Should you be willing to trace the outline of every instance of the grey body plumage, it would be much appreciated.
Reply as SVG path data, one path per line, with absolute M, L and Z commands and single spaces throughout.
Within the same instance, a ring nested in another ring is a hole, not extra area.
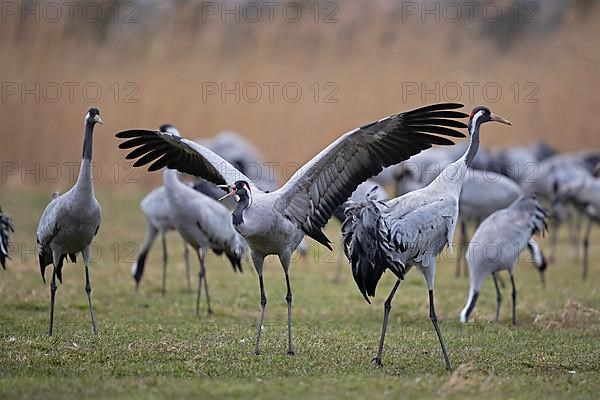
M 47 265 L 53 264 L 53 272 L 51 284 L 51 303 L 49 336 L 53 335 L 53 323 L 55 296 L 57 288 L 56 283 L 57 277 L 62 283 L 62 269 L 64 261 L 67 257 L 74 263 L 78 252 L 82 254 L 86 275 L 86 281 L 85 290 L 87 294 L 94 333 L 97 334 L 91 298 L 91 285 L 89 275 L 90 247 L 92 240 L 99 230 L 101 219 L 101 211 L 100 206 L 94 195 L 94 187 L 91 164 L 94 126 L 98 123 L 102 123 L 97 109 L 91 108 L 84 118 L 85 126 L 83 152 L 79 175 L 75 184 L 70 190 L 61 195 L 53 194 L 52 198 L 41 216 L 37 230 L 38 257 L 41 275 L 45 282 L 44 272 Z
M 542 275 L 546 267 L 545 258 L 538 244 L 532 239 L 532 235 L 544 233 L 547 229 L 546 220 L 549 214 L 537 200 L 529 195 L 518 199 L 509 207 L 495 212 L 485 219 L 477 229 L 467 250 L 467 261 L 469 269 L 470 287 L 467 303 L 460 315 L 460 320 L 466 323 L 476 303 L 482 284 L 486 277 L 492 275 L 496 284 L 497 296 L 497 306 L 496 321 L 499 317 L 501 296 L 496 273 L 502 270 L 507 270 L 510 275 L 513 292 L 513 311 L 512 322 L 516 325 L 516 291 L 513 275 L 516 261 L 523 250 L 529 246 L 532 253 L 538 269 Z

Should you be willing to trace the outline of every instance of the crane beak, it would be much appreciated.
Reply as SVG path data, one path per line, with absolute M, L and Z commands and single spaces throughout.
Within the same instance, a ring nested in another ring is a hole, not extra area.
M 95 115 L 94 118 L 94 120 L 96 123 L 103 124 L 103 122 L 99 115 Z
M 226 199 L 235 195 L 236 194 L 235 191 L 230 191 L 229 193 L 225 195 L 218 199 L 219 203 L 220 202 Z
M 506 119 L 493 113 L 492 113 L 490 117 L 491 122 L 492 121 L 499 122 L 503 124 L 510 125 L 512 126 L 512 123 Z

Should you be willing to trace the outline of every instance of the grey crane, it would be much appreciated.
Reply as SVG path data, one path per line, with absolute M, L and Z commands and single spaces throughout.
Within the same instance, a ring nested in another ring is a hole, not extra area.
M 460 321 L 466 323 L 476 304 L 482 284 L 487 276 L 492 275 L 495 285 L 497 296 L 496 319 L 498 322 L 502 297 L 496 274 L 502 270 L 508 270 L 510 277 L 512 289 L 512 324 L 516 325 L 516 297 L 517 293 L 514 278 L 514 272 L 515 264 L 520 254 L 528 246 L 533 255 L 533 259 L 539 271 L 543 275 L 546 265 L 545 258 L 540 247 L 532 237 L 536 233 L 542 234 L 547 230 L 546 220 L 548 213 L 533 196 L 521 197 L 508 207 L 495 212 L 483 221 L 475 233 L 467 251 L 467 259 L 470 277 L 470 287 L 467 303 L 460 315 Z
M 8 215 L 3 212 L 0 206 L 0 265 L 2 265 L 3 269 L 6 269 L 6 262 L 9 257 L 9 243 L 11 234 L 14 233 L 14 226 L 12 220 Z
M 53 272 L 50 286 L 51 296 L 49 336 L 53 335 L 55 297 L 57 288 L 56 279 L 62 282 L 62 271 L 63 263 L 66 257 L 75 263 L 77 253 L 81 253 L 83 258 L 86 282 L 85 286 L 94 333 L 98 334 L 92 305 L 90 276 L 89 271 L 90 245 L 100 226 L 101 218 L 101 208 L 94 194 L 94 185 L 92 175 L 92 153 L 94 128 L 97 123 L 102 124 L 99 110 L 91 107 L 85 116 L 83 154 L 78 177 L 74 186 L 68 191 L 61 195 L 54 195 L 41 216 L 37 230 L 37 240 L 40 270 L 42 277 L 45 283 L 45 269 L 49 264 L 53 264 Z
M 202 177 L 216 184 L 227 186 L 231 191 L 228 196 L 237 196 L 238 200 L 232 218 L 237 231 L 247 239 L 259 281 L 260 291 L 260 316 L 254 351 L 260 355 L 260 343 L 265 307 L 267 302 L 263 278 L 263 265 L 265 256 L 273 254 L 278 256 L 283 267 L 287 286 L 286 300 L 288 308 L 288 355 L 294 355 L 291 329 L 292 295 L 289 273 L 291 255 L 306 234 L 331 250 L 330 241 L 321 230 L 339 205 L 343 204 L 360 183 L 382 171 L 382 168 L 395 164 L 435 144 L 450 145 L 454 142 L 443 136 L 460 137 L 465 136 L 454 128 L 462 128 L 467 125 L 455 119 L 467 117 L 464 113 L 455 110 L 464 106 L 454 103 L 446 103 L 433 105 L 383 118 L 346 133 L 332 143 L 296 172 L 284 186 L 270 193 L 263 192 L 247 177 L 222 158 L 201 145 L 172 135 L 154 131 L 132 130 L 118 133 L 117 137 L 128 140 L 120 144 L 121 148 L 136 148 L 129 156 L 142 157 L 133 165 L 140 166 L 153 162 L 148 169 L 152 171 L 167 167 Z
M 559 196 L 562 201 L 566 201 L 572 204 L 582 213 L 586 216 L 587 220 L 583 240 L 583 280 L 587 280 L 589 265 L 589 238 L 591 231 L 592 222 L 600 222 L 600 179 L 589 175 L 583 175 L 570 182 L 566 183 L 560 188 Z
M 467 225 L 470 223 L 478 224 L 495 211 L 505 208 L 511 204 L 519 197 L 523 194 L 521 187 L 514 181 L 508 177 L 491 171 L 485 171 L 472 169 L 468 169 L 462 188 L 459 201 L 459 216 L 460 220 L 459 241 L 456 263 L 456 277 L 460 276 L 463 259 L 463 252 L 467 247 L 469 241 L 467 231 Z
M 201 293 L 203 282 L 207 302 L 208 314 L 212 313 L 208 288 L 205 263 L 206 253 L 209 248 L 218 254 L 225 253 L 235 272 L 242 271 L 241 260 L 246 250 L 247 245 L 245 240 L 234 228 L 230 215 L 230 211 L 216 200 L 193 188 L 181 181 L 176 170 L 168 168 L 163 171 L 163 183 L 165 190 L 171 222 L 186 242 L 196 251 L 200 265 L 196 305 L 196 313 L 199 314 Z M 158 132 L 181 139 L 178 130 L 170 125 L 162 125 Z
M 590 150 L 572 154 L 559 154 L 548 158 L 541 162 L 535 174 L 529 177 L 523 184 L 525 192 L 539 196 L 551 210 L 553 228 L 551 232 L 549 259 L 552 263 L 555 258 L 559 227 L 563 222 L 576 219 L 576 214 L 571 204 L 561 201 L 559 194 L 562 186 L 579 179 L 583 176 L 590 176 L 593 172 L 594 167 L 600 162 L 600 152 Z M 578 231 L 577 227 L 573 226 L 571 236 L 573 248 L 573 254 L 577 253 Z
M 146 238 L 136 259 L 132 266 L 132 275 L 136 283 L 136 290 L 138 289 L 145 269 L 145 261 L 157 235 L 161 234 L 163 257 L 163 271 L 162 290 L 163 296 L 166 292 L 166 272 L 168 259 L 168 255 L 166 239 L 166 233 L 176 229 L 172 221 L 171 212 L 165 190 L 164 185 L 148 193 L 142 200 L 140 206 L 146 218 Z M 198 178 L 192 187 L 196 190 L 216 200 L 223 196 L 225 192 L 206 180 Z M 188 290 L 191 288 L 189 266 L 189 251 L 186 243 L 184 240 L 184 259 Z
M 479 106 L 470 113 L 469 124 L 470 144 L 461 158 L 447 166 L 433 182 L 424 188 L 406 194 L 386 202 L 375 201 L 369 198 L 365 202 L 353 205 L 346 209 L 347 218 L 342 228 L 345 246 L 345 252 L 352 265 L 352 272 L 356 283 L 365 300 L 370 303 L 368 296 L 373 297 L 378 283 L 384 272 L 389 268 L 398 279 L 384 304 L 384 316 L 378 352 L 373 361 L 378 366 L 382 366 L 382 355 L 389 314 L 393 298 L 406 273 L 415 265 L 425 277 L 429 295 L 430 317 L 438 337 L 447 369 L 452 369 L 436 316 L 434 301 L 434 281 L 436 265 L 436 257 L 446 245 L 451 244 L 459 212 L 459 198 L 464 177 L 477 152 L 479 145 L 479 132 L 481 124 L 490 121 L 495 121 L 510 125 L 510 122 L 492 113 L 488 108 Z
M 263 156 L 255 146 L 238 133 L 231 131 L 223 131 L 213 137 L 205 139 L 195 139 L 196 142 L 207 147 L 228 161 L 243 173 L 257 176 L 254 181 L 261 190 L 272 190 L 277 187 L 276 177 L 272 171 L 264 169 L 266 165 Z M 170 230 L 176 230 L 169 218 L 169 210 L 164 186 L 151 192 L 142 200 L 141 207 L 147 221 L 146 238 L 136 260 L 132 266 L 132 274 L 135 280 L 137 290 L 143 276 L 146 258 L 157 234 L 161 233 L 163 254 L 163 280 L 162 293 L 166 293 L 166 271 L 168 255 L 165 234 Z M 223 190 L 202 178 L 197 178 L 193 184 L 194 189 L 216 200 L 220 198 L 225 194 Z M 190 289 L 189 260 L 189 255 L 187 246 L 184 240 L 184 257 L 188 287 Z M 302 257 L 307 257 L 308 247 L 304 240 L 297 249 Z M 227 207 L 233 209 L 235 205 L 233 201 L 225 203 Z
M 153 190 L 142 199 L 140 206 L 146 219 L 146 236 L 144 241 L 135 261 L 132 266 L 132 275 L 135 281 L 137 291 L 138 290 L 145 269 L 146 259 L 151 248 L 158 234 L 160 234 L 162 243 L 163 263 L 162 294 L 166 294 L 166 274 L 168 258 L 166 235 L 168 232 L 176 229 L 171 220 L 171 212 L 165 190 L 164 185 Z M 184 241 L 184 258 L 188 287 L 190 289 L 189 262 L 189 254 L 187 246 Z

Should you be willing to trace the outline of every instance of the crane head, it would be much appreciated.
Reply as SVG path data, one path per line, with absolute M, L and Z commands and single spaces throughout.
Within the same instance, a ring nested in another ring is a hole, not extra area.
M 506 119 L 491 112 L 487 107 L 483 106 L 476 106 L 472 111 L 469 117 L 469 121 L 468 126 L 469 132 L 472 132 L 472 127 L 478 126 L 483 123 L 492 121 L 493 122 L 497 122 L 508 125 L 512 125 L 512 123 Z
M 220 198 L 219 201 L 221 201 L 227 198 L 237 195 L 240 199 L 249 198 L 251 197 L 251 191 L 249 183 L 245 181 L 241 180 L 234 182 L 232 186 L 226 185 L 218 185 L 218 187 L 222 188 L 229 191 L 229 193 Z
M 84 119 L 87 125 L 88 124 L 95 125 L 96 123 L 103 124 L 103 122 L 101 118 L 100 117 L 100 111 L 96 108 L 90 108 L 87 113 Z

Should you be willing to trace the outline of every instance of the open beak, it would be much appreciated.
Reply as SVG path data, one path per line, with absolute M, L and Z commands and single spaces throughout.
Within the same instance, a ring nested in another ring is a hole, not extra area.
M 237 193 L 236 192 L 232 190 L 233 191 L 231 191 L 227 194 L 218 199 L 219 202 L 225 200 L 225 199 L 233 196 Z
M 94 118 L 94 120 L 96 123 L 103 124 L 103 122 L 99 115 L 95 115 Z
M 512 125 L 512 123 L 506 119 L 502 117 L 492 113 L 490 117 L 490 120 L 493 121 L 508 125 Z

